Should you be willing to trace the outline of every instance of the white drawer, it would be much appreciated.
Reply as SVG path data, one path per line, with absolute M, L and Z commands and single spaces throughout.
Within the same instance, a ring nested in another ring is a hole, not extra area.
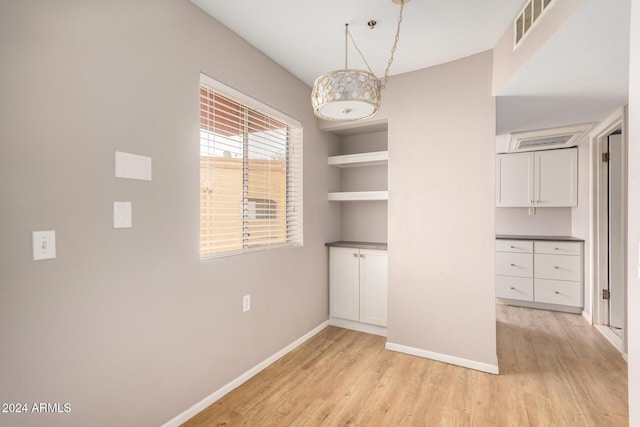
M 533 277 L 533 255 L 531 254 L 514 253 L 506 252 L 496 252 L 496 274 L 499 275 L 526 277 Z
M 579 282 L 558 281 L 554 280 L 536 279 L 535 282 L 535 296 L 534 301 L 543 303 L 558 304 L 569 306 L 582 307 L 581 288 L 581 283 Z
M 496 276 L 496 298 L 502 298 L 520 300 L 533 301 L 533 279 L 531 278 L 504 276 Z
M 534 269 L 535 277 L 537 278 L 572 281 L 580 281 L 582 268 L 581 261 L 581 257 L 576 256 L 558 255 L 536 254 L 534 256 Z
M 508 240 L 496 239 L 496 252 L 508 252 L 529 253 L 533 253 L 533 241 L 515 240 Z
M 534 246 L 536 254 L 545 254 L 568 255 L 574 255 L 578 256 L 582 254 L 582 242 L 551 241 L 536 241 Z

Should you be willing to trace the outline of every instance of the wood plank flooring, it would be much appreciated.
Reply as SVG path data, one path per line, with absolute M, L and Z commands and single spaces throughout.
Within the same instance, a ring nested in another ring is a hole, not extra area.
M 497 305 L 497 340 L 500 375 L 494 375 L 385 350 L 385 338 L 334 327 L 329 327 L 185 423 L 186 427 L 235 425 L 242 426 L 554 426 L 628 426 L 627 367 L 619 352 L 579 315 Z

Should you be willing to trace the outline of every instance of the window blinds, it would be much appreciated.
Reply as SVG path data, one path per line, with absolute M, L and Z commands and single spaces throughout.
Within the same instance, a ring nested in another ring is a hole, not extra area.
M 200 259 L 279 247 L 302 245 L 302 128 L 297 122 L 255 101 L 249 102 L 237 98 L 247 97 L 217 83 L 200 82 Z

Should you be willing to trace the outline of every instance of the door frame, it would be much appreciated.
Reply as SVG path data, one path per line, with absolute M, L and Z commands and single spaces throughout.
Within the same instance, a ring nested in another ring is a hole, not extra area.
M 626 355 L 627 315 L 625 308 L 623 323 L 623 336 L 622 341 L 606 327 L 601 327 L 608 324 L 609 312 L 608 301 L 601 298 L 602 292 L 608 282 L 608 269 L 600 267 L 607 264 L 608 256 L 608 226 L 607 199 L 600 190 L 607 182 L 604 173 L 604 168 L 601 161 L 609 135 L 616 131 L 620 130 L 622 134 L 622 154 L 626 177 L 628 144 L 627 131 L 626 106 L 618 109 L 606 119 L 596 125 L 589 134 L 590 168 L 590 241 L 589 249 L 590 255 L 590 267 L 589 271 L 590 283 L 589 289 L 591 297 L 592 322 L 622 353 Z M 623 208 L 626 213 L 627 187 L 625 178 L 625 187 L 623 191 Z M 627 284 L 625 279 L 625 301 L 627 292 Z

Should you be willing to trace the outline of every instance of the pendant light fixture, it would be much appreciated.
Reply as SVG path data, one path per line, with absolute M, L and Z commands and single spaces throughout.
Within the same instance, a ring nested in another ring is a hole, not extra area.
M 391 56 L 388 62 L 383 82 L 375 76 L 348 29 L 348 24 L 345 24 L 345 65 L 344 69 L 330 72 L 319 76 L 315 81 L 311 95 L 315 116 L 327 120 L 343 120 L 347 121 L 364 119 L 375 115 L 380 107 L 382 90 L 385 86 L 389 77 L 389 72 L 398 43 L 404 5 L 410 0 L 392 0 L 395 4 L 400 4 L 400 10 L 394 44 L 391 50 Z M 348 69 L 348 42 L 350 38 L 356 50 L 360 55 L 368 70 Z M 376 22 L 372 20 L 368 24 L 370 28 L 374 27 Z

